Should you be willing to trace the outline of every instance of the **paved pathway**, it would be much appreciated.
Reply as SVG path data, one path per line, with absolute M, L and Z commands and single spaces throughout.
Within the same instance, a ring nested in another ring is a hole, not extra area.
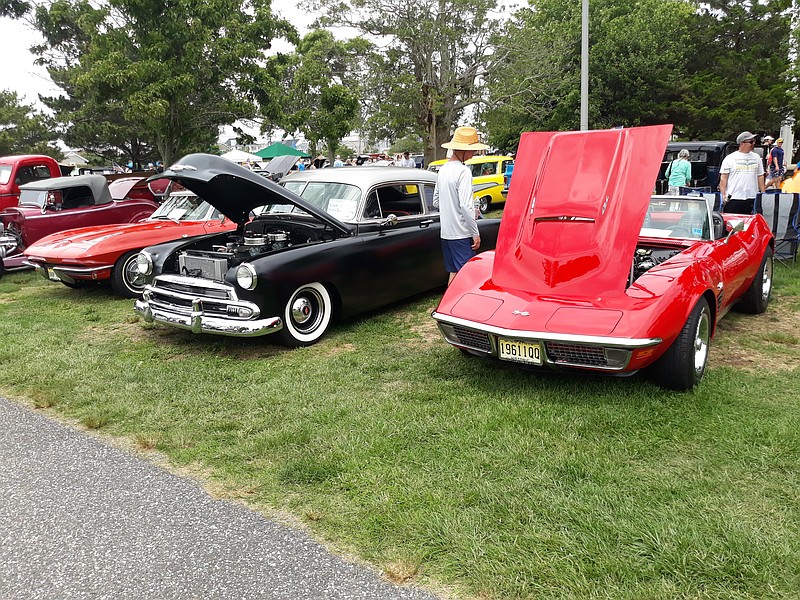
M 378 599 L 433 600 L 433 596 L 414 588 L 398 587 L 380 579 L 376 573 L 333 556 L 305 534 L 270 521 L 235 503 L 213 499 L 193 482 L 174 475 L 95 438 L 69 428 L 0 397 L 0 596 L 3 600 L 100 598 L 148 600 L 165 599 Z

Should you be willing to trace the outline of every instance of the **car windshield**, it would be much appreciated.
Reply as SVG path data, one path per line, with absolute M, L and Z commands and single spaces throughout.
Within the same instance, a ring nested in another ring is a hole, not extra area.
M 11 165 L 0 165 L 0 184 L 7 184 L 10 180 L 12 169 Z
M 212 211 L 218 216 L 208 215 L 212 210 L 211 206 L 194 194 L 188 194 L 182 193 L 170 196 L 149 218 L 154 220 L 165 219 L 183 221 L 202 221 L 211 218 L 221 219 L 217 211 Z
M 645 237 L 697 239 L 711 240 L 710 215 L 705 198 L 685 196 L 687 197 L 652 197 L 641 231 L 641 235 Z
M 341 221 L 355 221 L 359 204 L 362 194 L 361 189 L 354 185 L 335 182 L 326 182 L 286 181 L 281 183 L 288 190 L 300 196 L 308 202 L 337 219 Z M 306 212 L 292 204 L 274 204 L 266 206 L 260 214 L 271 213 Z
M 46 190 L 21 190 L 19 204 L 22 205 L 30 205 L 37 206 L 40 208 L 44 208 L 49 192 Z

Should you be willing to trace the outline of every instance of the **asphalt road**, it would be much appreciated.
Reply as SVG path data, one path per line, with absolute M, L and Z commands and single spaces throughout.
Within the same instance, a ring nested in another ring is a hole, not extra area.
M 368 569 L 337 558 L 305 534 L 275 523 L 235 503 L 213 499 L 195 483 L 167 472 L 135 456 L 0 397 L 0 597 L 4 600 L 99 598 L 148 600 L 163 599 L 381 599 L 430 600 L 434 597 L 416 588 L 393 586 Z

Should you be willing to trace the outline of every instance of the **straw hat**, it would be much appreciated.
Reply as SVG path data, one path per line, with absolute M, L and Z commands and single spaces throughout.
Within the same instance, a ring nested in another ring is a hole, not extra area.
M 455 150 L 485 150 L 489 148 L 488 145 L 480 143 L 477 131 L 474 127 L 457 127 L 450 142 L 442 144 L 443 148 Z

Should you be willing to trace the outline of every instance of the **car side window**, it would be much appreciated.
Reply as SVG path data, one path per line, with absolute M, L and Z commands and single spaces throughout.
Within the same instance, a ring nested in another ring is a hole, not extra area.
M 87 186 L 80 186 L 63 190 L 62 195 L 63 199 L 61 209 L 71 209 L 94 205 L 94 198 L 91 189 Z
M 34 181 L 43 179 L 47 179 L 51 177 L 49 168 L 45 165 L 31 165 L 20 167 L 15 181 L 20 185 Z
M 422 194 L 428 213 L 438 213 L 439 209 L 433 205 L 433 201 L 435 186 L 432 184 L 423 184 L 421 187 Z
M 398 184 L 379 187 L 369 193 L 365 204 L 364 217 L 368 219 L 382 218 L 392 214 L 400 218 L 407 216 L 418 215 L 423 213 L 422 201 L 419 186 L 410 184 Z M 431 192 L 431 203 L 432 201 L 432 190 Z

